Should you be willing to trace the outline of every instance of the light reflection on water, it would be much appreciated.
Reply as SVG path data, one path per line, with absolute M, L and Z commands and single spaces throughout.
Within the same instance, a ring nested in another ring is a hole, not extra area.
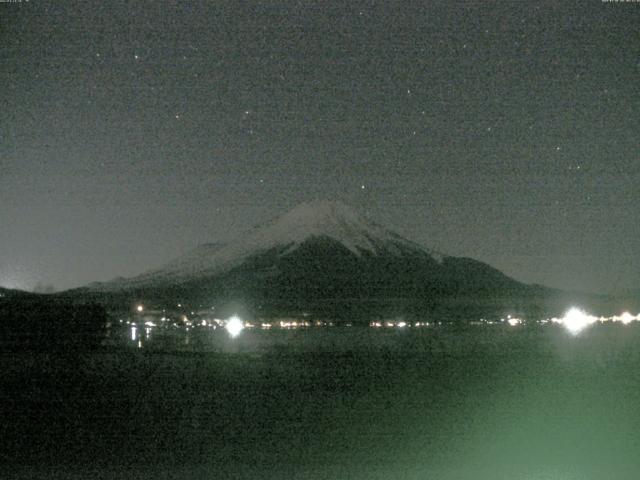
M 139 348 L 180 349 L 210 351 L 225 350 L 233 345 L 233 349 L 252 350 L 281 339 L 290 337 L 286 332 L 297 332 L 296 340 L 314 341 L 333 336 L 326 331 L 338 326 L 329 321 L 289 318 L 277 320 L 254 322 L 244 321 L 234 315 L 226 320 L 201 318 L 196 320 L 190 319 L 185 315 L 180 316 L 181 322 L 172 320 L 168 317 L 157 318 L 147 315 L 140 316 L 125 322 L 121 319 L 118 323 L 111 324 L 106 336 L 111 345 L 123 346 L 129 344 L 135 345 Z M 634 316 L 628 312 L 607 317 L 592 316 L 577 308 L 572 308 L 561 318 L 550 318 L 531 321 L 509 315 L 504 318 L 491 320 L 481 319 L 469 322 L 465 328 L 477 328 L 490 329 L 561 326 L 576 337 L 595 325 L 615 324 L 627 326 L 640 320 L 640 314 Z M 446 329 L 454 325 L 431 319 L 419 321 L 409 321 L 402 318 L 381 320 L 373 320 L 367 324 L 369 328 L 362 326 L 356 329 L 359 337 L 365 337 L 377 341 L 396 334 L 392 331 L 405 331 L 413 333 L 421 330 Z M 341 332 L 339 337 L 345 337 L 344 331 L 353 324 L 347 323 L 336 329 Z M 382 333 L 372 334 L 366 330 L 376 330 Z M 144 327 L 144 336 L 140 334 Z
M 151 326 L 125 322 L 112 324 L 103 343 L 108 346 L 148 349 L 159 351 L 224 352 L 262 353 L 281 348 L 301 352 L 319 350 L 341 352 L 355 350 L 404 349 L 435 352 L 445 350 L 461 353 L 477 347 L 499 350 L 502 345 L 521 342 L 530 334 L 541 335 L 549 340 L 547 347 L 557 350 L 562 356 L 571 355 L 590 342 L 589 338 L 598 330 L 607 329 L 619 332 L 618 336 L 621 342 L 635 330 L 636 323 L 610 322 L 598 322 L 577 335 L 556 322 L 528 327 L 520 323 L 514 326 L 512 322 L 494 325 L 468 325 L 464 327 L 448 324 L 422 322 L 417 325 L 403 322 L 392 327 L 385 327 L 376 322 L 369 326 L 304 326 L 295 328 L 260 324 L 246 326 L 233 336 L 224 328 L 198 323 L 187 326 L 172 324 L 162 324 Z
M 136 454 L 141 447 L 152 460 L 165 458 L 169 449 L 184 453 L 220 437 L 219 451 L 206 447 L 194 457 L 193 466 L 211 462 L 201 475 L 193 471 L 172 478 L 211 478 L 211 472 L 229 463 L 235 474 L 240 467 L 237 452 L 248 452 L 255 464 L 256 475 L 236 478 L 352 478 L 356 480 L 393 478 L 457 480 L 546 479 L 568 480 L 609 478 L 634 480 L 637 469 L 627 476 L 615 462 L 630 470 L 637 465 L 638 386 L 640 329 L 633 325 L 595 325 L 576 337 L 554 323 L 530 330 L 520 325 L 475 326 L 461 331 L 451 327 L 417 329 L 407 326 L 395 328 L 365 327 L 246 329 L 233 340 L 223 328 L 152 326 L 121 323 L 112 330 L 113 345 L 128 346 L 132 351 L 101 352 L 85 361 L 94 362 L 96 375 L 111 374 L 116 386 L 119 377 L 131 391 L 116 389 L 118 396 L 128 396 L 131 405 L 153 405 L 164 410 L 163 416 L 150 409 L 113 408 L 114 418 L 134 425 L 127 449 Z M 282 347 L 285 354 L 317 349 L 332 353 L 370 348 L 402 348 L 402 355 L 334 356 L 292 355 L 281 360 L 252 354 Z M 136 352 L 137 348 L 194 351 L 248 352 L 253 355 L 146 355 Z M 161 431 L 168 446 L 157 451 L 151 446 Z M 274 465 L 289 469 L 268 475 L 264 470 Z M 420 349 L 418 356 L 403 355 L 409 349 Z M 183 382 L 191 388 L 175 388 Z M 602 459 L 602 471 L 595 471 Z M 260 457 L 261 448 L 269 454 Z

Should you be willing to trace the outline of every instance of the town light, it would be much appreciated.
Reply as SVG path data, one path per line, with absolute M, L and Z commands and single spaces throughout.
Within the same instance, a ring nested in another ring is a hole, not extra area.
M 571 308 L 565 315 L 561 320 L 565 327 L 571 334 L 576 335 L 579 333 L 590 324 L 595 320 L 583 311 L 577 308 Z
M 244 323 L 239 317 L 234 315 L 227 320 L 225 327 L 230 336 L 233 338 L 237 337 L 241 333 L 244 328 Z
M 635 320 L 637 318 L 633 316 L 628 312 L 624 312 L 621 316 L 620 319 L 623 324 L 626 325 Z

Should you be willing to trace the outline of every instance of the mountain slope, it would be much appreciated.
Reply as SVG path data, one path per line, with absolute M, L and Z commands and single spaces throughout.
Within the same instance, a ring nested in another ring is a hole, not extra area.
M 120 308 L 130 308 L 131 303 L 142 301 L 170 308 L 178 303 L 194 305 L 214 305 L 220 314 L 238 309 L 260 316 L 288 315 L 307 312 L 317 316 L 339 319 L 369 319 L 373 316 L 413 316 L 436 315 L 442 318 L 471 318 L 508 312 L 528 310 L 531 303 L 537 315 L 551 292 L 547 289 L 522 284 L 490 266 L 476 260 L 446 256 L 425 248 L 367 219 L 341 203 L 327 201 L 302 204 L 282 216 L 255 228 L 226 244 L 205 244 L 168 263 L 163 267 L 132 278 L 94 284 L 61 294 Z
M 234 241 L 227 244 L 205 244 L 183 256 L 170 262 L 161 268 L 127 280 L 119 279 L 112 282 L 91 285 L 95 289 L 114 290 L 144 287 L 157 284 L 172 284 L 186 282 L 193 279 L 222 274 L 229 271 L 255 256 L 278 249 L 279 255 L 287 255 L 293 252 L 308 240 L 316 238 L 329 238 L 344 247 L 355 257 L 388 253 L 398 256 L 409 255 L 426 255 L 441 261 L 443 256 L 428 250 L 367 219 L 342 203 L 324 201 L 302 204 L 284 215 L 265 225 L 254 228 Z
M 11 300 L 19 298 L 19 299 L 30 298 L 38 298 L 42 296 L 41 294 L 37 294 L 35 293 L 22 290 L 3 288 L 5 287 L 0 287 L 0 301 L 5 300 Z
M 121 279 L 87 287 L 84 291 L 107 298 L 131 301 L 135 299 L 149 299 L 168 304 L 181 301 L 222 304 L 232 301 L 262 312 L 292 312 L 304 310 L 332 316 L 351 315 L 355 304 L 363 315 L 373 312 L 398 312 L 399 308 L 424 310 L 435 308 L 443 298 L 489 298 L 525 293 L 529 287 L 510 278 L 490 266 L 471 259 L 449 257 L 423 247 L 367 219 L 341 203 L 327 201 L 303 204 L 282 216 L 226 244 L 209 244 L 201 246 L 161 268 L 130 279 Z

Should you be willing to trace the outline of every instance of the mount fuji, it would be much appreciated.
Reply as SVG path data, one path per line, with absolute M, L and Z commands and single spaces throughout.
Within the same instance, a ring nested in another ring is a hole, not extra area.
M 223 244 L 205 244 L 157 269 L 132 278 L 92 284 L 80 290 L 94 298 L 127 300 L 151 299 L 157 302 L 170 304 L 178 300 L 212 304 L 241 304 L 244 308 L 266 314 L 277 313 L 314 312 L 320 315 L 338 316 L 339 312 L 353 315 L 355 311 L 368 315 L 374 312 L 385 314 L 431 310 L 453 299 L 474 298 L 486 303 L 487 299 L 525 293 L 534 287 L 518 282 L 486 264 L 472 259 L 447 256 L 413 242 L 374 222 L 340 202 L 322 201 L 302 204 L 272 221 L 251 230 L 233 241 Z

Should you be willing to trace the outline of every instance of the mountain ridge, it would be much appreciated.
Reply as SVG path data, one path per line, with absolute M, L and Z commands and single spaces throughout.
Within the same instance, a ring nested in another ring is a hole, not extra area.
M 469 258 L 449 256 L 422 246 L 366 218 L 340 202 L 324 201 L 305 203 L 225 244 L 204 244 L 159 268 L 128 279 L 87 286 L 75 291 L 79 297 L 123 307 L 142 301 L 171 308 L 179 303 L 216 306 L 216 312 L 243 310 L 250 311 L 257 316 L 285 315 L 306 312 L 320 317 L 340 319 L 367 318 L 378 315 L 436 315 L 475 318 L 495 312 L 512 311 L 510 305 L 523 305 L 531 298 L 541 298 L 551 293 L 550 289 L 526 285 L 482 262 Z
M 187 281 L 194 276 L 204 276 L 222 274 L 237 266 L 252 256 L 276 247 L 287 246 L 283 254 L 289 253 L 309 239 L 326 237 L 336 240 L 357 256 L 364 254 L 375 254 L 387 249 L 393 250 L 398 254 L 409 251 L 413 253 L 420 251 L 441 262 L 445 256 L 409 240 L 359 214 L 353 209 L 338 201 L 319 201 L 303 203 L 282 215 L 268 222 L 253 228 L 234 241 L 225 243 L 205 243 L 159 268 L 128 279 L 119 278 L 112 281 L 92 284 L 91 288 L 111 290 L 132 287 L 140 287 L 156 282 L 175 282 Z

